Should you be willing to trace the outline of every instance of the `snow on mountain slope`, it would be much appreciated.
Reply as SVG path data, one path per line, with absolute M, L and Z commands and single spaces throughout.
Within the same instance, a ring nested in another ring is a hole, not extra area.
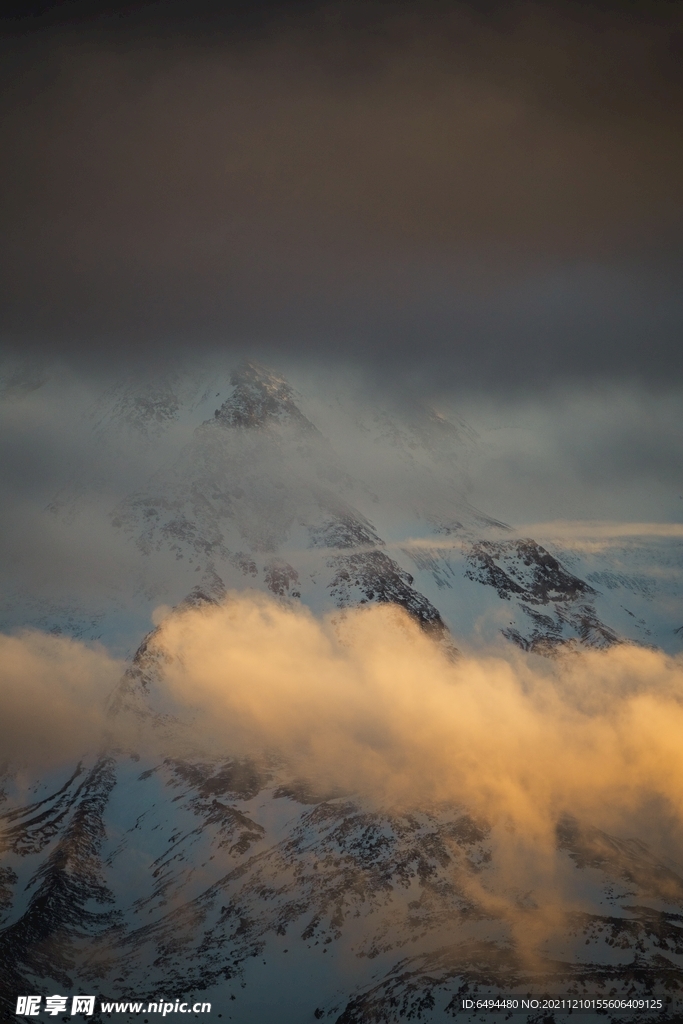
M 575 891 L 575 909 L 561 917 L 539 956 L 528 958 L 515 914 L 533 931 L 538 907 L 533 893 L 501 890 L 494 829 L 458 808 L 427 808 L 415 813 L 378 813 L 352 798 L 322 793 L 288 778 L 280 765 L 228 760 L 210 764 L 103 757 L 27 807 L 12 809 L 7 820 L 5 885 L 19 897 L 2 922 L 2 1007 L 9 1020 L 17 992 L 95 990 L 105 998 L 209 998 L 227 1020 L 239 1021 L 398 1021 L 415 1018 L 435 1023 L 456 1014 L 462 997 L 475 993 L 599 994 L 664 992 L 673 997 L 683 984 L 683 879 L 638 845 L 564 819 L 558 826 L 558 859 Z

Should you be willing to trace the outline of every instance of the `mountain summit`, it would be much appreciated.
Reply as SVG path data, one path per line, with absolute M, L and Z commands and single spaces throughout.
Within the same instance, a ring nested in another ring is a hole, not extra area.
M 230 383 L 235 389 L 233 393 L 215 413 L 216 420 L 225 426 L 250 428 L 263 427 L 268 424 L 290 422 L 294 423 L 306 432 L 316 430 L 300 411 L 294 401 L 292 387 L 284 378 L 252 362 L 246 362 L 230 375 Z

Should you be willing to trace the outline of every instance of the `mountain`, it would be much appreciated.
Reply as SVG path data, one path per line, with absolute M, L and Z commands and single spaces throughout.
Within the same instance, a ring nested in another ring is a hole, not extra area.
M 157 604 L 177 605 L 197 584 L 220 579 L 227 590 L 253 588 L 299 600 L 317 612 L 360 602 L 395 601 L 443 638 L 490 643 L 504 635 L 527 650 L 569 643 L 606 646 L 620 639 L 680 650 L 678 598 L 683 559 L 679 540 L 662 538 L 640 545 L 568 547 L 555 540 L 549 548 L 472 506 L 466 496 L 467 459 L 478 449 L 474 432 L 429 410 L 348 404 L 322 395 L 302 396 L 280 375 L 249 363 L 224 375 L 213 369 L 182 374 L 173 372 L 154 382 L 127 381 L 98 398 L 78 429 L 90 449 L 89 476 L 68 481 L 47 508 L 45 531 L 62 530 L 76 551 L 96 520 L 98 549 L 116 551 L 120 566 L 104 565 L 86 603 L 66 579 L 49 593 L 17 588 L 0 610 L 0 622 L 5 630 L 28 624 L 121 646 L 132 656 Z M 135 488 L 112 494 L 111 479 L 134 463 L 142 465 Z
M 556 858 L 577 899 L 532 958 L 520 937 L 519 919 L 533 931 L 541 897 L 506 884 L 501 841 L 506 824 L 477 818 L 466 806 L 425 805 L 414 811 L 381 809 L 352 793 L 322 788 L 277 754 L 155 757 L 152 742 L 144 750 L 115 747 L 30 779 L 17 766 L 5 765 L 0 807 L 0 1008 L 13 1020 L 17 994 L 94 992 L 105 999 L 202 999 L 226 1020 L 252 1024 L 328 1020 L 341 1024 L 479 1018 L 460 1009 L 462 999 L 489 993 L 664 995 L 672 1000 L 683 984 L 683 872 L 652 854 L 641 839 L 626 839 L 564 814 L 556 823 Z M 542 544 L 469 504 L 461 465 L 478 441 L 467 425 L 422 409 L 350 411 L 299 394 L 283 376 L 249 362 L 227 374 L 171 374 L 153 383 L 126 382 L 100 398 L 83 424 L 101 476 L 67 482 L 45 515 L 76 535 L 101 506 L 106 469 L 135 445 L 151 470 L 105 505 L 103 537 L 121 552 L 122 574 L 103 585 L 90 603 L 65 586 L 46 595 L 17 591 L 5 605 L 5 630 L 27 625 L 130 650 L 129 665 L 109 704 L 109 716 L 135 715 L 151 736 L 175 727 L 161 689 L 165 655 L 164 624 L 148 631 L 153 607 L 210 609 L 245 588 L 265 592 L 288 606 L 305 605 L 318 614 L 362 604 L 399 604 L 452 660 L 476 645 L 552 658 L 584 648 L 605 649 L 625 644 L 681 649 L 674 598 L 680 585 L 681 549 L 674 543 L 582 551 Z M 654 1010 L 641 1020 L 666 1019 Z M 114 1019 L 142 1019 L 122 1011 Z

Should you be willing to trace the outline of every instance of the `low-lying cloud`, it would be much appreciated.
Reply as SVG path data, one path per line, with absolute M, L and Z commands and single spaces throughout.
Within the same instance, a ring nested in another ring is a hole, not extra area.
M 385 606 L 353 610 L 319 619 L 307 610 L 254 594 L 241 594 L 216 607 L 186 610 L 165 616 L 152 642 L 163 653 L 155 698 L 176 709 L 180 722 L 177 741 L 213 756 L 279 754 L 298 775 L 357 794 L 381 806 L 408 808 L 449 801 L 491 820 L 504 821 L 542 845 L 551 844 L 557 819 L 568 812 L 606 828 L 632 827 L 636 814 L 656 805 L 662 820 L 683 824 L 683 662 L 660 653 L 624 644 L 608 651 L 571 654 L 551 664 L 520 656 L 463 656 L 455 663 L 398 608 Z M 1 639 L 0 727 L 5 758 L 43 763 L 107 744 L 140 742 L 124 711 L 113 717 L 104 708 L 122 665 L 105 654 L 72 641 L 32 633 Z M 146 748 L 169 754 L 170 732 L 145 737 Z
M 683 758 L 679 742 L 683 721 L 683 663 L 658 653 L 625 645 L 608 652 L 572 655 L 551 670 L 521 658 L 466 656 L 454 663 L 399 609 L 390 606 L 359 610 L 318 620 L 311 613 L 256 596 L 233 599 L 218 609 L 171 616 L 162 625 L 161 640 L 171 659 L 164 677 L 175 700 L 198 710 L 197 725 L 203 735 L 230 749 L 276 748 L 317 778 L 392 804 L 419 805 L 427 801 L 457 801 L 485 815 L 503 816 L 540 834 L 562 814 L 569 811 L 602 818 L 629 814 L 652 797 L 664 798 L 675 815 L 683 815 Z
M 73 641 L 32 630 L 17 636 L 0 635 L 0 762 L 42 768 L 79 756 L 105 743 L 106 718 L 104 710 L 107 697 L 121 675 L 124 666 L 102 649 L 94 649 Z

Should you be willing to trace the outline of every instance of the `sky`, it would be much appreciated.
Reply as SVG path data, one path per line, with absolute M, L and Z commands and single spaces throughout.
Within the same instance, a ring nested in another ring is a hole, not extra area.
M 666 393 L 681 386 L 683 309 L 680 290 L 683 145 L 681 134 L 683 11 L 678 3 L 377 2 L 183 3 L 74 3 L 11 4 L 2 22 L 0 218 L 2 226 L 0 337 L 8 350 L 66 359 L 86 372 L 107 375 L 135 365 L 152 371 L 170 357 L 208 349 L 355 367 L 391 389 L 476 391 L 497 396 L 616 383 Z
M 534 523 L 565 519 L 681 523 L 683 515 L 682 196 L 683 11 L 678 3 L 386 2 L 118 3 L 72 2 L 9 5 L 0 23 L 0 232 L 0 366 L 3 553 L 15 577 L 52 564 L 58 577 L 73 556 L 46 537 L 42 510 L 64 487 L 104 472 L 84 432 L 84 418 L 120 380 L 158 381 L 164 373 L 215 358 L 227 366 L 252 356 L 290 376 L 305 394 L 352 396 L 359 409 L 428 406 L 469 424 L 482 442 L 464 483 L 472 501 L 505 521 Z M 106 464 L 102 516 L 152 469 L 131 447 Z M 109 535 L 93 530 L 98 575 Z M 359 448 L 342 430 L 334 441 L 350 458 Z

